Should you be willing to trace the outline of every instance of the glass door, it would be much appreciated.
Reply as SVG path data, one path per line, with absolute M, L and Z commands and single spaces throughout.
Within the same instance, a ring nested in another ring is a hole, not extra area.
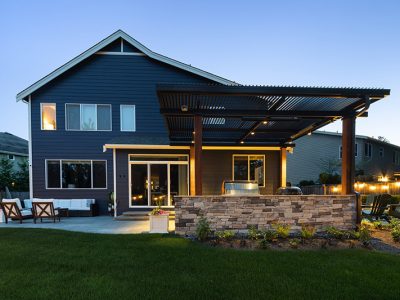
M 139 161 L 130 161 L 129 175 L 130 185 L 130 207 L 151 206 L 155 206 L 159 205 L 164 206 L 174 206 L 173 196 L 182 195 L 188 195 L 189 191 L 189 179 L 188 162 L 184 161 L 176 160 L 161 161 L 161 158 L 155 158 L 151 157 L 152 160 L 145 161 L 144 159 Z
M 168 206 L 168 164 L 150 164 L 150 176 L 151 180 L 150 183 L 151 206 Z

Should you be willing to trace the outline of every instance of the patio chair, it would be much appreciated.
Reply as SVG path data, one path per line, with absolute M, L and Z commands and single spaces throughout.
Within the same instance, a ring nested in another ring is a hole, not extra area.
M 43 222 L 43 218 L 52 219 L 55 224 L 57 218 L 60 223 L 60 215 L 58 209 L 54 208 L 53 200 L 51 199 L 46 200 L 42 199 L 38 200 L 33 200 L 32 203 L 32 207 L 33 213 L 34 223 L 36 223 L 36 220 L 40 218 L 41 222 Z
M 390 207 L 389 208 L 388 215 L 392 217 L 400 219 L 400 204 L 392 204 L 388 206 Z
M 8 219 L 17 220 L 19 220 L 21 224 L 24 219 L 28 219 L 33 217 L 32 212 L 30 209 L 23 209 L 21 205 L 20 199 L 16 198 L 17 199 L 3 199 L 0 203 L 1 208 L 3 212 L 5 220 L 5 223 L 8 223 Z
M 374 198 L 372 205 L 367 208 L 362 210 L 362 215 L 368 219 L 372 221 L 373 219 L 377 220 L 380 219 L 384 219 L 388 221 L 388 217 L 385 211 L 388 205 L 392 203 L 393 200 L 391 195 L 387 194 L 381 194 L 379 195 L 375 195 Z

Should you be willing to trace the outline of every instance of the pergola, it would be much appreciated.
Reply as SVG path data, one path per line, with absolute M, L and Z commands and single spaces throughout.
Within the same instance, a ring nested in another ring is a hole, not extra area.
M 354 192 L 354 185 L 355 163 L 354 159 L 355 147 L 355 118 L 360 117 L 367 117 L 370 104 L 391 94 L 389 89 L 298 87 L 262 86 L 182 84 L 158 84 L 157 91 L 161 112 L 164 116 L 169 132 L 170 145 L 190 145 L 195 164 L 194 175 L 196 179 L 195 194 L 200 196 L 202 187 L 201 178 L 202 150 L 203 146 L 259 147 L 273 146 L 281 148 L 281 158 L 286 160 L 286 148 L 295 146 L 294 141 L 299 138 L 338 119 L 342 119 L 343 123 L 342 144 L 343 151 L 342 158 L 342 194 L 350 194 Z

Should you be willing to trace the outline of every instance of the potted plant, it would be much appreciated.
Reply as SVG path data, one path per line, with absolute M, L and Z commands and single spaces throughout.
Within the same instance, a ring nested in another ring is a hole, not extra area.
M 115 197 L 114 196 L 114 192 L 110 192 L 109 194 L 108 203 L 108 211 L 110 215 L 114 215 L 114 201 Z
M 157 201 L 157 207 L 152 210 L 149 215 L 150 217 L 150 233 L 168 233 L 169 223 L 169 212 L 161 209 L 161 202 Z

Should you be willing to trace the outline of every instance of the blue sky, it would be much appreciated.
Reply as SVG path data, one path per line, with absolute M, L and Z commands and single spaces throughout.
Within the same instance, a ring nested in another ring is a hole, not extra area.
M 384 136 L 392 142 L 400 145 L 399 122 L 400 102 L 400 1 L 370 1 L 366 0 L 328 1 L 206 1 L 150 1 L 40 1 L 1 0 L 0 5 L 0 131 L 7 131 L 28 138 L 27 105 L 14 102 L 17 93 L 118 29 L 123 30 L 154 51 L 235 81 L 248 84 L 322 86 L 384 87 L 392 90 L 391 96 L 371 106 L 369 118 L 357 120 L 357 134 L 373 136 Z M 324 128 L 333 131 L 341 131 L 341 121 Z

